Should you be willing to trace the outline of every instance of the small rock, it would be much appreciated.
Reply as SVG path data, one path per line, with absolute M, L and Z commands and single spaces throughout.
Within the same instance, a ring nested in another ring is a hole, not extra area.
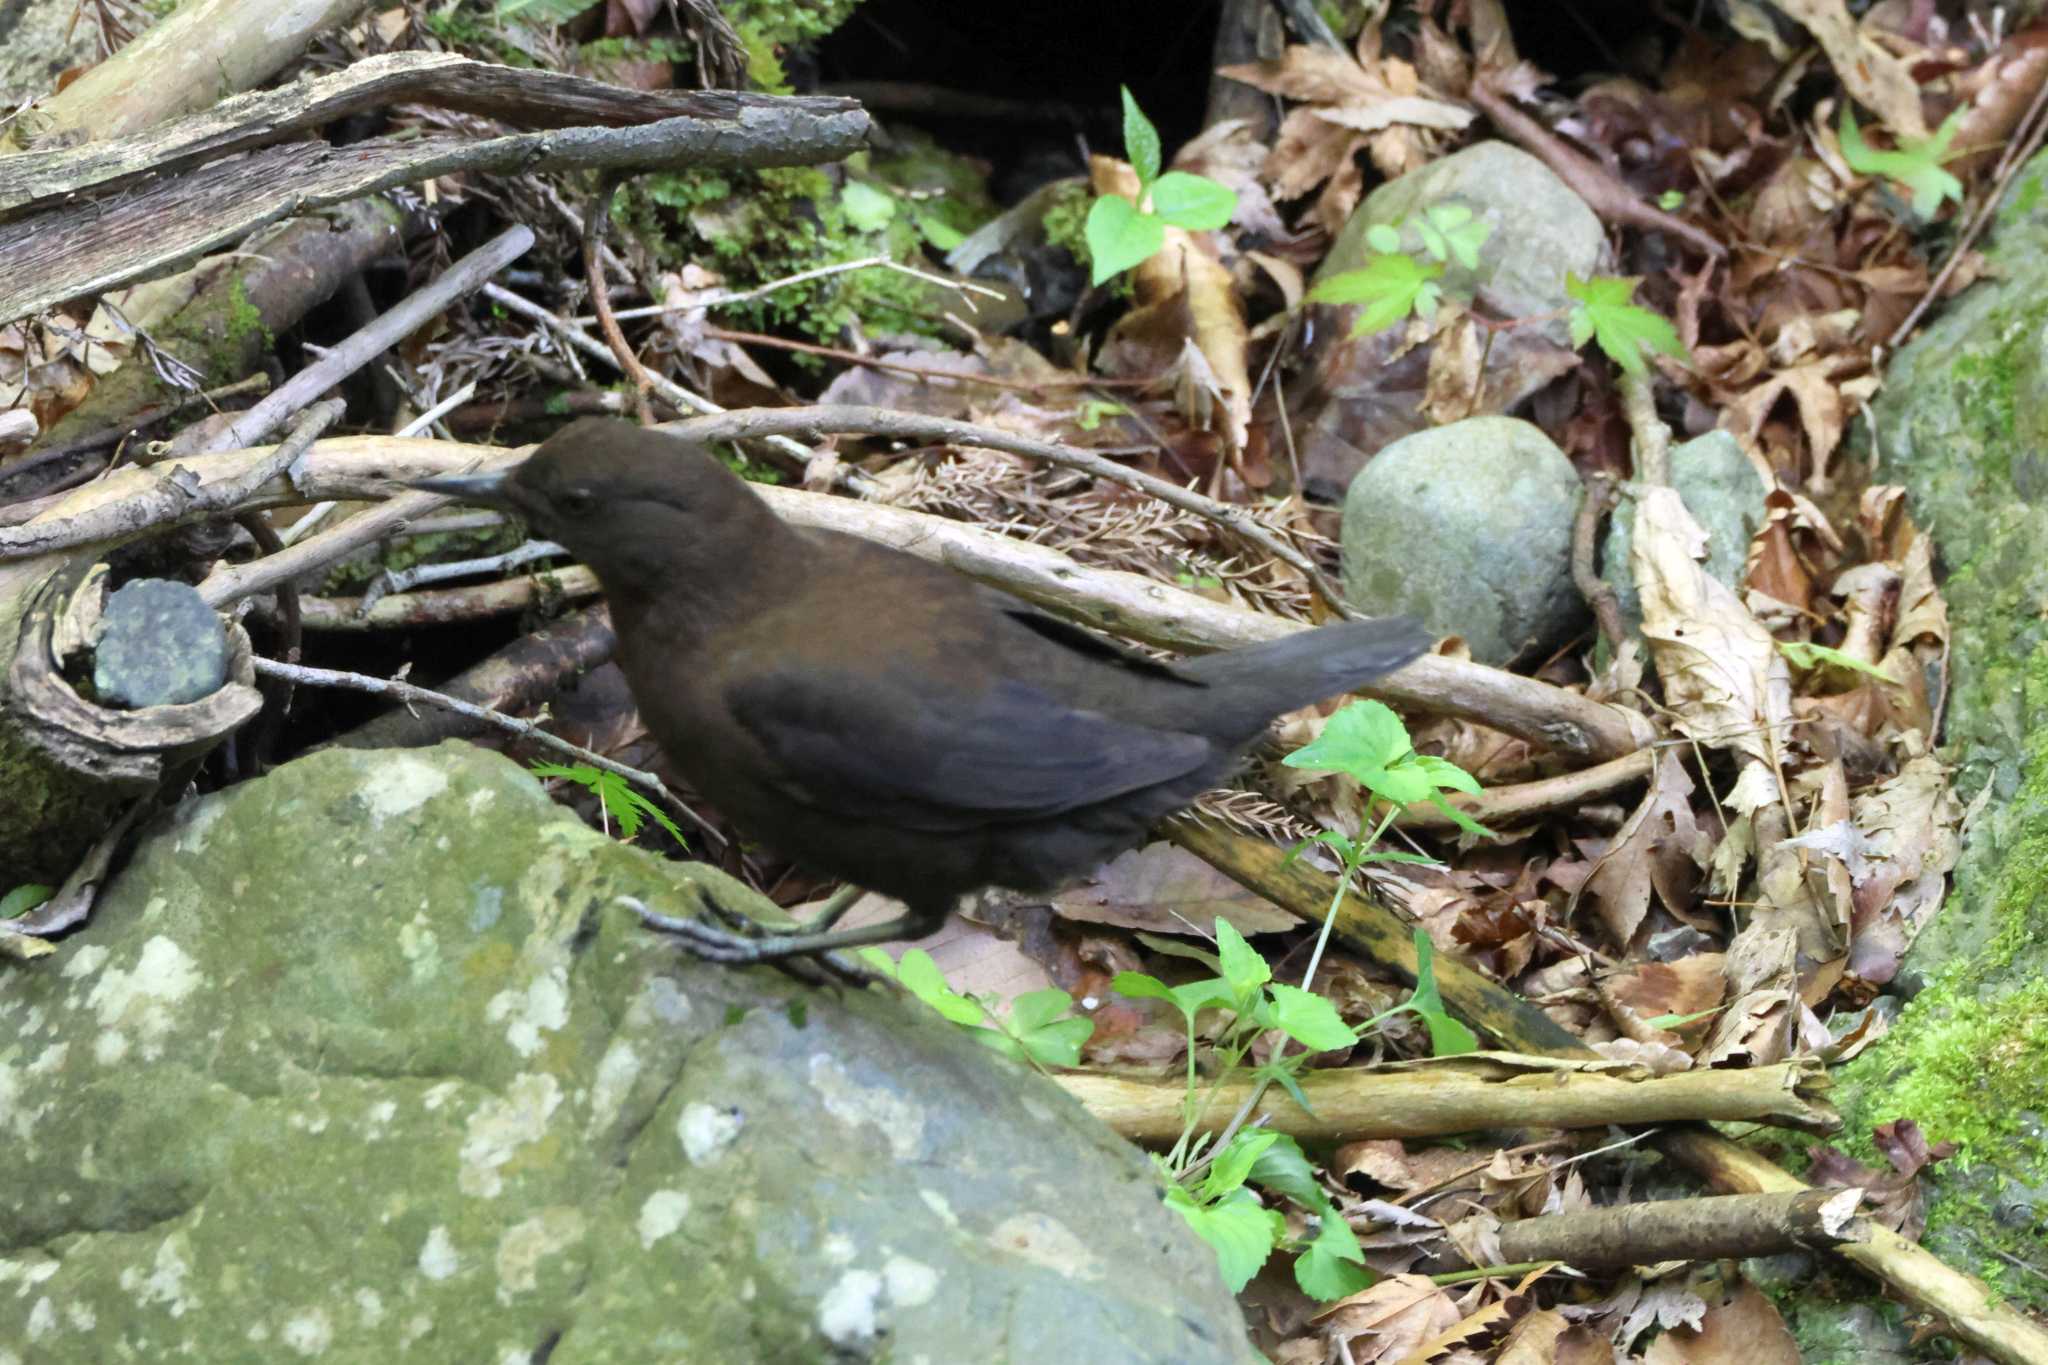
M 1492 228 L 1471 271 L 1452 259 L 1439 283 L 1450 297 L 1475 297 L 1489 313 L 1510 318 L 1556 317 L 1496 333 L 1488 345 L 1481 407 L 1460 410 L 1474 416 L 1505 412 L 1579 363 L 1563 313 L 1571 304 L 1564 287 L 1569 273 L 1586 279 L 1608 269 L 1606 234 L 1598 218 L 1574 191 L 1536 158 L 1505 142 L 1476 144 L 1395 179 L 1366 196 L 1336 238 L 1314 282 L 1364 266 L 1372 254 L 1366 235 L 1375 226 L 1397 227 L 1440 205 L 1459 205 Z M 1411 346 L 1399 327 L 1364 337 L 1349 336 L 1360 306 L 1314 305 L 1309 311 L 1312 327 L 1311 365 L 1291 393 L 1305 491 L 1334 500 L 1373 451 L 1432 425 L 1424 407 L 1432 345 Z M 1404 249 L 1415 249 L 1418 238 L 1404 234 Z
M 1515 418 L 1479 417 L 1407 436 L 1382 449 L 1350 484 L 1341 527 L 1345 594 L 1353 606 L 1369 614 L 1418 613 L 1436 632 L 1462 636 L 1478 661 L 1505 666 L 1565 642 L 1585 619 L 1586 609 L 1570 578 L 1569 558 L 1573 522 L 1584 489 L 1568 458 L 1537 427 Z
M 217 691 L 228 681 L 229 642 L 219 617 L 192 586 L 166 579 L 137 579 L 116 590 L 107 601 L 95 650 L 93 685 L 101 705 L 125 710 L 197 701 Z

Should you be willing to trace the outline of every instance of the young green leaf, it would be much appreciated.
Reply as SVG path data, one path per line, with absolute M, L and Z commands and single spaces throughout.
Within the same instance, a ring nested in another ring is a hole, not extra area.
M 1952 154 L 1949 147 L 1960 128 L 1966 106 L 1957 108 L 1934 134 L 1923 140 L 1903 142 L 1895 151 L 1873 149 L 1863 138 L 1850 109 L 1845 104 L 1838 136 L 1845 163 L 1861 175 L 1882 175 L 1903 184 L 1911 194 L 1913 214 L 1923 221 L 1929 220 L 1948 199 L 1960 203 L 1964 194 L 1961 181 L 1940 164 Z
M 1296 1041 L 1317 1052 L 1350 1048 L 1358 1042 L 1358 1034 L 1342 1018 L 1328 999 L 1298 987 L 1282 983 L 1273 983 L 1268 988 L 1274 1000 L 1274 1023 Z
M 1423 799 L 1435 788 L 1420 771 L 1402 762 L 1413 754 L 1410 739 L 1397 714 L 1378 701 L 1362 701 L 1348 704 L 1328 718 L 1321 733 L 1308 744 L 1282 757 L 1283 764 L 1312 771 L 1331 771 L 1346 774 L 1374 793 L 1399 804 Z
M 950 252 L 966 240 L 965 235 L 936 216 L 928 213 L 921 213 L 916 216 L 916 224 L 924 240 L 937 251 Z
M 1151 208 L 1165 223 L 1193 231 L 1220 229 L 1228 224 L 1236 209 L 1237 199 L 1235 192 L 1209 178 L 1180 171 L 1171 171 L 1159 177 L 1151 188 Z
M 1477 219 L 1470 208 L 1464 204 L 1449 203 L 1432 206 L 1423 217 L 1440 234 L 1450 258 L 1468 270 L 1477 270 L 1479 261 L 1479 250 L 1491 235 L 1492 225 L 1483 220 Z
M 1601 350 L 1625 373 L 1640 378 L 1649 373 L 1645 353 L 1661 353 L 1687 365 L 1691 359 L 1671 323 L 1660 315 L 1630 302 L 1639 279 L 1635 277 L 1597 277 L 1587 281 L 1568 273 L 1566 283 L 1567 295 L 1578 303 L 1568 316 L 1573 347 L 1582 347 L 1588 339 L 1596 339 Z
M 49 885 L 24 883 L 15 886 L 0 898 L 0 919 L 13 919 L 25 914 L 43 904 L 55 895 L 55 888 Z
M 1399 229 L 1392 224 L 1378 223 L 1368 227 L 1365 234 L 1367 245 L 1375 252 L 1381 254 L 1396 254 L 1400 252 L 1401 240 Z
M 1438 292 L 1435 282 L 1444 273 L 1442 264 L 1419 262 L 1404 254 L 1374 255 L 1362 268 L 1333 275 L 1311 288 L 1306 297 L 1313 302 L 1363 305 L 1363 311 L 1353 328 L 1353 336 L 1361 336 L 1393 326 L 1412 312 L 1426 318 L 1434 314 Z
M 1214 923 L 1223 978 L 1239 998 L 1247 996 L 1271 980 L 1271 970 L 1261 955 L 1249 945 L 1238 930 L 1227 920 L 1219 918 Z
M 1107 195 L 1094 200 L 1084 224 L 1084 238 L 1092 255 L 1091 284 L 1099 285 L 1156 254 L 1165 243 L 1165 224 L 1155 215 L 1142 213 L 1128 200 L 1116 195 Z
M 1242 1187 L 1261 1155 L 1275 1144 L 1281 1135 L 1269 1129 L 1242 1128 L 1238 1131 L 1224 1149 L 1217 1154 L 1205 1175 L 1197 1192 L 1204 1199 L 1210 1201 L 1218 1199 Z
M 1114 401 L 1098 399 L 1088 399 L 1083 401 L 1077 409 L 1074 418 L 1076 425 L 1083 431 L 1095 431 L 1106 417 L 1129 415 L 1130 409 L 1125 405 Z
M 915 996 L 951 1022 L 966 1025 L 979 1025 L 986 1018 L 985 1012 L 977 1002 L 952 990 L 934 961 L 923 949 L 912 948 L 905 951 L 896 968 L 897 979 Z
M 1363 1252 L 1350 1225 L 1333 1207 L 1321 1214 L 1317 1236 L 1296 1259 L 1294 1270 L 1298 1286 L 1312 1298 L 1320 1302 L 1331 1302 L 1362 1291 L 1374 1282 L 1375 1276 L 1364 1264 Z
M 1278 1211 L 1261 1206 L 1251 1191 L 1240 1189 L 1211 1207 L 1199 1203 L 1180 1185 L 1169 1186 L 1165 1202 L 1183 1216 L 1194 1231 L 1216 1251 L 1223 1280 L 1233 1294 L 1241 1290 L 1258 1271 L 1285 1233 L 1285 1217 Z
M 1247 1176 L 1247 1182 L 1278 1194 L 1313 1212 L 1318 1212 L 1330 1205 L 1312 1167 L 1296 1138 L 1283 1134 L 1260 1154 Z
M 1054 1021 L 1021 1035 L 1019 1040 L 1031 1060 L 1043 1067 L 1073 1068 L 1080 1064 L 1080 1052 L 1093 1033 L 1094 1021 L 1086 1018 L 1071 1017 Z
M 1161 175 L 1161 142 L 1156 129 L 1142 112 L 1127 87 L 1120 87 L 1123 110 L 1123 124 L 1126 154 L 1142 185 L 1149 186 Z

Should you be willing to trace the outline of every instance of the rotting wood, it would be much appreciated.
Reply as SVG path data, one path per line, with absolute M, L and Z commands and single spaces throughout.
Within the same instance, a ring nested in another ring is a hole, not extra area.
M 283 142 L 349 115 L 409 103 L 457 110 L 533 129 L 639 126 L 680 117 L 728 124 L 749 109 L 806 113 L 823 121 L 860 108 L 854 101 L 832 97 L 781 97 L 740 93 L 630 90 L 579 76 L 495 65 L 447 54 L 408 52 L 372 56 L 335 73 L 301 80 L 278 89 L 231 97 L 205 110 L 132 135 L 71 147 L 27 151 L 0 159 L 0 223 L 87 194 L 98 194 L 173 174 L 202 162 Z
M 1871 1241 L 1875 1224 L 1855 1213 L 1860 1191 L 1812 1189 L 1786 1193 L 1701 1196 L 1690 1199 L 1657 1200 L 1527 1218 L 1501 1224 L 1494 1238 L 1503 1265 L 1556 1260 L 1580 1269 L 1612 1269 L 1677 1260 L 1705 1261 L 1842 1249 Z
M 397 186 L 460 172 L 521 173 L 626 167 L 647 170 L 688 167 L 735 168 L 817 164 L 838 159 L 862 147 L 869 127 L 866 113 L 847 100 L 719 95 L 730 111 L 715 117 L 687 115 L 629 127 L 579 127 L 478 139 L 452 135 L 396 136 L 336 147 L 320 142 L 298 142 L 243 150 L 163 180 L 94 199 L 68 201 L 0 225 L 0 257 L 11 264 L 0 284 L 0 322 L 11 321 L 64 301 L 174 269 L 204 254 L 237 241 L 260 226 Z

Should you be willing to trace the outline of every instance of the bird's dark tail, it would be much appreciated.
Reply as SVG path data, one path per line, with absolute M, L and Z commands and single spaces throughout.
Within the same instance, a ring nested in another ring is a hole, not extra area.
M 1271 642 L 1180 661 L 1175 670 L 1238 702 L 1241 710 L 1234 718 L 1248 735 L 1279 714 L 1349 691 L 1410 662 L 1428 650 L 1435 639 L 1416 617 L 1403 617 L 1349 622 L 1302 631 Z

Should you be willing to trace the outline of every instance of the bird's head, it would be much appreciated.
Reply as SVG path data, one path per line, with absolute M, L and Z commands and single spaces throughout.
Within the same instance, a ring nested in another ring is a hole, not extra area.
M 408 486 L 519 514 L 537 536 L 555 540 L 594 570 L 611 593 L 678 585 L 674 581 L 748 555 L 754 541 L 780 524 L 747 485 L 697 443 L 617 420 L 586 418 L 561 429 L 518 465 L 478 474 L 442 476 L 410 481 Z

